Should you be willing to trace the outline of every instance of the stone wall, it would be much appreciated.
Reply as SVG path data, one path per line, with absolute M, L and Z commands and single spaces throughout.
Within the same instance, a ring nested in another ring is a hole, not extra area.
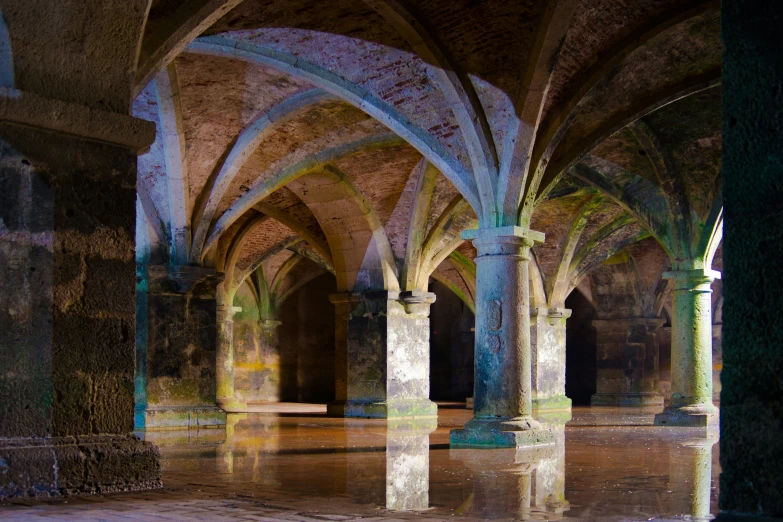
M 241 288 L 234 300 L 234 306 L 241 308 L 233 317 L 234 378 L 235 394 L 241 403 L 256 402 L 273 402 L 281 400 L 281 384 L 284 375 L 290 375 L 290 356 L 287 364 L 282 364 L 281 349 L 277 334 L 278 322 L 261 319 L 255 299 L 249 292 L 243 292 Z
M 233 324 L 234 373 L 235 394 L 241 403 L 266 402 L 305 402 L 324 403 L 334 399 L 334 309 L 327 296 L 335 290 L 334 277 L 328 273 L 305 285 L 287 299 L 281 306 L 276 319 L 262 319 L 255 299 L 245 284 L 238 290 L 233 305 L 242 309 L 234 315 Z

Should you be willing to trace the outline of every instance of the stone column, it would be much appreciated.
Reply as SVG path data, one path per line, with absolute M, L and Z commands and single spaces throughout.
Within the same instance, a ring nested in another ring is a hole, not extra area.
M 712 402 L 712 340 L 711 283 L 721 275 L 713 270 L 699 269 L 668 272 L 663 276 L 674 281 L 672 329 L 671 368 L 671 382 L 672 396 L 670 406 L 661 414 L 656 416 L 655 423 L 661 425 L 670 425 L 700 427 L 717 426 L 718 420 L 718 411 Z
M 216 401 L 217 405 L 227 412 L 242 412 L 246 410 L 246 404 L 237 399 L 235 392 L 234 359 L 234 317 L 242 308 L 218 303 L 216 310 L 217 334 L 216 365 L 216 378 L 217 382 Z
M 531 383 L 533 407 L 534 412 L 571 412 L 571 400 L 565 395 L 566 333 L 566 321 L 571 314 L 571 310 L 560 308 L 533 308 L 531 312 L 531 352 L 532 376 Z
M 412 292 L 377 291 L 360 294 L 334 294 L 329 298 L 336 307 L 336 400 L 327 407 L 330 415 L 350 417 L 425 417 L 437 415 L 437 406 L 429 400 L 429 308 L 436 298 L 432 293 L 416 291 Z
M 554 442 L 553 434 L 532 418 L 530 326 L 528 265 L 530 260 L 530 248 L 535 241 L 543 241 L 543 234 L 518 227 L 503 227 L 492 229 L 470 230 L 463 232 L 463 238 L 472 240 L 477 249 L 476 324 L 474 416 L 461 430 L 452 430 L 450 438 L 452 446 L 499 447 L 515 447 L 538 444 L 550 444 Z
M 591 405 L 663 406 L 663 398 L 658 389 L 658 372 L 659 366 L 657 332 L 666 320 L 663 319 L 630 318 L 630 319 L 601 319 L 592 321 L 597 333 L 597 366 L 596 393 L 591 399 Z
M 193 427 L 216 427 L 225 425 L 226 415 L 216 404 L 217 397 L 216 384 L 217 310 L 215 296 L 217 285 L 223 276 L 208 268 L 185 266 L 149 266 L 145 270 L 148 288 L 147 316 L 136 318 L 140 321 L 146 321 L 147 339 L 146 353 L 137 354 L 147 360 L 146 401 L 136 405 L 136 429 L 149 429 Z
M 142 120 L 15 91 L 10 97 L 7 90 L 0 106 L 0 368 L 0 498 L 134 490 L 161 487 L 158 449 L 132 436 L 134 393 L 135 256 L 134 252 L 136 153 L 154 140 L 154 127 Z
M 280 383 L 281 371 L 277 328 L 283 323 L 279 321 L 270 319 L 260 319 L 255 325 L 254 332 L 255 338 L 238 345 L 235 358 L 235 386 L 237 399 L 243 403 L 280 400 Z

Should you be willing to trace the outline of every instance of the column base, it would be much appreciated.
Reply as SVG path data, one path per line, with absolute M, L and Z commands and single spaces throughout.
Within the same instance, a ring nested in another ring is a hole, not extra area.
M 336 401 L 327 405 L 327 415 L 337 417 L 370 418 L 406 418 L 437 417 L 437 404 L 427 399 L 417 399 L 413 400 L 397 400 L 380 402 L 364 401 Z
M 591 398 L 591 406 L 597 406 L 663 406 L 664 402 L 664 398 L 660 393 L 654 392 L 638 392 L 636 393 L 600 393 L 594 394 Z
M 156 446 L 129 435 L 106 436 L 63 437 L 39 439 L 28 438 L 8 439 L 0 441 L 0 462 L 2 466 L 0 476 L 0 499 L 23 496 L 44 497 L 63 495 L 134 491 L 161 488 L 160 453 Z
M 553 431 L 532 419 L 511 420 L 479 419 L 470 420 L 461 430 L 451 430 L 450 435 L 450 447 L 455 448 L 515 448 L 553 444 L 555 440 Z
M 655 416 L 654 425 L 659 426 L 693 427 L 700 428 L 718 428 L 719 422 L 719 409 L 710 404 L 704 404 L 700 405 L 679 407 L 668 407 L 661 413 Z
M 135 411 L 135 430 L 197 428 L 223 428 L 226 424 L 226 411 L 216 406 L 183 406 L 179 407 L 153 407 Z
M 553 396 L 533 399 L 532 404 L 534 412 L 539 411 L 543 412 L 548 411 L 566 411 L 570 412 L 572 407 L 572 403 L 571 399 L 564 395 L 557 395 Z
M 218 398 L 216 402 L 219 408 L 223 410 L 227 413 L 246 413 L 248 407 L 247 403 L 239 400 L 235 398 Z

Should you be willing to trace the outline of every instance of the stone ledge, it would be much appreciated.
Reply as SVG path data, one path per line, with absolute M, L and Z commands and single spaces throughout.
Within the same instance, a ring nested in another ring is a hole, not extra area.
M 556 396 L 536 398 L 532 400 L 533 411 L 566 411 L 570 412 L 572 407 L 572 400 L 564 395 L 554 395 Z
M 171 407 L 158 407 L 135 411 L 135 429 L 157 430 L 191 428 L 207 429 L 212 428 L 225 428 L 227 415 L 224 410 L 216 406 L 193 406 Z
M 160 454 L 157 447 L 130 435 L 111 436 L 60 437 L 39 439 L 25 438 L 0 440 L 0 498 L 27 496 L 43 497 L 76 494 L 87 494 L 145 490 L 162 487 L 160 471 Z
M 424 418 L 437 416 L 437 405 L 426 399 L 418 400 L 398 400 L 373 402 L 367 401 L 337 401 L 330 403 L 327 407 L 327 415 L 337 417 L 380 418 Z
M 0 88 L 0 121 L 49 131 L 97 142 L 123 147 L 140 154 L 146 153 L 155 139 L 155 123 L 123 114 L 93 109 L 73 103 L 42 97 L 33 93 L 6 88 Z

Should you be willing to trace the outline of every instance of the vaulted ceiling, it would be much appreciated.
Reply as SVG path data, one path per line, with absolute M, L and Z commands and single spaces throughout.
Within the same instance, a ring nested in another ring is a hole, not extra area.
M 245 282 L 281 298 L 320 273 L 333 272 L 340 290 L 425 288 L 430 276 L 443 281 L 470 303 L 475 289 L 474 249 L 458 237 L 464 228 L 518 224 L 546 233 L 546 242 L 536 246 L 533 295 L 540 306 L 561 306 L 569 292 L 606 259 L 635 244 L 638 265 L 673 265 L 692 258 L 720 215 L 720 31 L 718 2 L 670 0 L 445 1 L 347 0 L 153 0 L 140 53 L 133 115 L 157 122 L 157 140 L 139 162 L 139 258 L 141 262 L 205 265 L 226 273 L 228 293 Z

